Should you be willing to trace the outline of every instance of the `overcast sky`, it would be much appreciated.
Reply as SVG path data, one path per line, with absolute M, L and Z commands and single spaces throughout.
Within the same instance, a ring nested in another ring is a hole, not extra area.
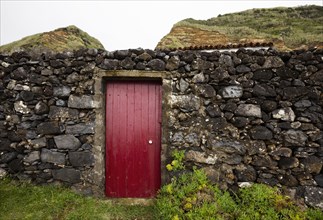
M 290 7 L 313 4 L 322 6 L 322 0 L 309 0 L 297 1 L 287 0 L 269 1 L 257 0 L 247 1 L 241 0 L 237 1 L 229 0 L 222 1 L 218 0 L 200 1 L 177 1 L 171 0 L 165 1 L 138 1 L 134 0 L 126 1 L 53 1 L 30 1 L 0 0 L 1 19 L 0 28 L 0 45 L 6 44 L 32 34 L 49 31 L 70 25 L 75 25 L 99 40 L 107 50 L 127 49 L 140 47 L 154 49 L 161 38 L 167 34 L 175 23 L 185 18 L 206 19 L 222 14 L 241 11 L 253 8 L 265 8 L 281 6 Z

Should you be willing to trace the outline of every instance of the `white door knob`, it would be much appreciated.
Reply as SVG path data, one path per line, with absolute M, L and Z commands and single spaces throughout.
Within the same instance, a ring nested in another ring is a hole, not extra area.
M 148 143 L 151 144 L 154 142 L 151 140 L 149 140 Z

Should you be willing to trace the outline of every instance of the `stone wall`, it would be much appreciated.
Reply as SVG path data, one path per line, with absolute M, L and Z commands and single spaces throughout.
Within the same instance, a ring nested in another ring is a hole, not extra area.
M 141 77 L 133 70 L 155 72 L 163 81 L 163 88 L 169 88 L 163 94 L 163 139 L 164 151 L 162 168 L 165 181 L 171 177 L 173 173 L 167 173 L 164 165 L 171 161 L 170 154 L 173 149 L 185 150 L 185 163 L 188 170 L 195 166 L 204 168 L 212 181 L 217 183 L 223 188 L 233 188 L 243 182 L 256 182 L 289 187 L 297 191 L 308 204 L 323 208 L 322 203 L 314 204 L 313 191 L 322 201 L 323 189 L 323 88 L 323 50 L 284 52 L 280 53 L 270 49 L 254 51 L 240 49 L 236 52 L 158 51 L 137 49 L 109 52 L 90 49 L 71 53 L 32 55 L 23 52 L 0 56 L 0 172 L 6 172 L 21 179 L 30 179 L 37 183 L 64 182 L 86 193 L 104 194 L 104 172 L 101 167 L 101 180 L 98 181 L 93 177 L 97 161 L 104 161 L 104 144 L 98 146 L 100 153 L 93 149 L 95 135 L 105 135 L 96 133 L 96 111 L 103 111 L 104 99 L 102 89 L 95 87 L 95 77 L 103 84 L 102 75 L 96 74 L 100 71 L 112 72 L 118 70 L 129 70 L 129 77 Z M 117 72 L 110 76 L 118 77 Z

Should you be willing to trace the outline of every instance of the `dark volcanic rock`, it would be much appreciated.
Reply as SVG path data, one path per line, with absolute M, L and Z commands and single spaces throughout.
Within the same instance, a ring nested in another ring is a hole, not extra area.
M 254 72 L 253 77 L 254 80 L 264 81 L 268 81 L 272 78 L 273 74 L 271 70 L 267 69 L 260 69 L 262 70 L 258 70 Z
M 261 85 L 256 85 L 253 89 L 253 94 L 255 94 L 257 96 L 274 97 L 277 95 L 274 89 L 271 87 L 265 84 L 259 84 Z
M 34 98 L 34 94 L 32 92 L 28 91 L 21 91 L 20 94 L 19 94 L 22 99 L 22 100 L 27 102 L 33 100 Z
M 47 163 L 51 163 L 60 165 L 64 165 L 65 163 L 65 154 L 63 153 L 52 151 L 45 148 L 43 148 L 41 152 L 41 153 L 40 157 L 42 162 Z
M 234 154 L 244 155 L 246 153 L 246 149 L 243 143 L 239 142 L 240 141 L 235 141 L 227 139 L 223 139 L 219 140 L 216 138 L 212 136 L 211 136 L 208 141 L 208 148 L 209 148 L 216 152 L 220 152 L 220 151 L 225 153 Z
M 165 62 L 159 59 L 154 59 L 148 62 L 148 67 L 149 67 L 153 70 L 160 71 L 164 71 L 165 69 Z
M 292 150 L 289 148 L 283 147 L 281 148 L 280 148 L 271 152 L 270 154 L 276 156 L 291 157 L 292 155 Z
M 35 114 L 39 114 L 39 115 L 48 113 L 49 111 L 49 107 L 45 103 L 40 101 L 40 102 L 37 103 L 34 109 L 35 113 Z
M 306 134 L 304 132 L 296 130 L 289 130 L 283 134 L 285 142 L 290 146 L 305 146 L 306 142 L 308 138 Z
M 26 70 L 23 67 L 19 67 L 11 73 L 11 77 L 16 80 L 22 80 L 26 79 L 28 74 Z
M 291 187 L 297 187 L 298 185 L 298 181 L 294 176 L 290 175 L 283 175 L 279 180 L 279 182 L 283 185 Z
M 248 118 L 242 117 L 233 117 L 231 121 L 234 126 L 238 128 L 242 128 L 248 125 L 250 121 Z
M 281 158 L 279 161 L 279 167 L 282 169 L 289 169 L 294 168 L 299 166 L 299 160 L 296 158 L 293 157 L 289 158 Z
M 323 187 L 323 174 L 318 174 L 320 175 L 316 175 L 314 179 L 315 179 L 316 183 L 321 187 Z
M 136 64 L 130 57 L 126 57 L 125 59 L 120 62 L 120 66 L 127 70 L 132 70 Z
M 311 156 L 302 160 L 301 161 L 301 162 L 304 166 L 305 170 L 310 173 L 317 174 L 319 174 L 322 169 L 323 163 L 323 159 L 315 156 Z
M 63 169 L 53 170 L 52 172 L 53 178 L 56 179 L 61 180 L 65 182 L 72 183 L 77 183 L 81 181 L 81 175 L 80 171 L 72 168 L 61 168 Z
M 314 81 L 315 82 L 323 82 L 323 69 L 317 72 L 312 75 L 311 75 L 310 79 Z
M 271 140 L 273 138 L 273 134 L 268 128 L 261 126 L 255 126 L 257 127 L 253 127 L 250 131 L 250 134 L 253 139 L 258 140 Z
M 107 70 L 113 70 L 117 69 L 118 65 L 119 65 L 119 61 L 117 60 L 104 59 L 104 61 L 98 66 L 101 68 Z
M 253 158 L 252 165 L 260 167 L 275 167 L 277 166 L 277 162 L 273 161 L 269 156 L 254 156 Z
M 66 126 L 66 133 L 69 134 L 94 134 L 94 124 L 92 123 L 89 123 L 85 124 L 81 124 Z
M 69 152 L 69 159 L 71 164 L 75 167 L 92 166 L 94 163 L 94 158 L 91 152 L 86 151 L 83 151 L 79 152 Z
M 0 149 L 1 153 L 3 151 L 11 151 L 12 149 L 10 147 L 10 140 L 9 142 L 8 138 L 0 138 Z
M 323 209 L 323 188 L 315 187 L 311 186 L 307 186 L 306 188 L 305 186 L 305 191 L 304 195 L 305 201 L 306 204 L 312 207 L 314 207 L 318 208 Z
M 283 99 L 287 100 L 291 100 L 298 97 L 303 96 L 309 93 L 308 88 L 304 87 L 286 87 L 284 88 L 283 89 Z
M 58 149 L 67 149 L 74 150 L 78 149 L 81 145 L 81 142 L 75 136 L 71 135 L 62 135 L 58 136 L 55 136 L 54 139 L 56 145 Z
M 251 166 L 243 166 L 241 167 L 237 167 L 234 172 L 238 180 L 238 181 L 243 182 L 253 182 L 255 181 L 257 177 L 256 170 Z
M 207 85 L 208 84 L 204 85 L 198 85 L 197 88 L 198 93 L 203 97 L 208 98 L 214 97 L 216 95 L 216 91 L 214 89 L 211 85 Z
M 1 155 L 0 156 L 0 164 L 3 163 L 7 163 L 11 161 L 17 157 L 18 153 L 16 152 L 8 152 L 10 153 L 5 153 Z
M 44 122 L 38 125 L 37 128 L 37 132 L 41 134 L 59 134 L 63 132 L 63 128 L 62 127 L 59 123 L 55 121 L 56 122 Z
M 118 50 L 114 52 L 114 56 L 115 58 L 120 60 L 124 59 L 130 55 L 132 53 L 128 50 Z
M 12 173 L 16 173 L 22 171 L 23 169 L 23 164 L 21 159 L 15 159 L 10 162 L 8 164 L 9 171 Z
M 298 72 L 291 69 L 287 67 L 280 67 L 282 68 L 278 68 L 277 71 L 277 75 L 281 77 L 281 79 L 296 78 L 297 78 L 299 74 Z
M 248 67 L 244 65 L 240 65 L 236 67 L 236 71 L 239 73 L 247 73 L 251 71 L 252 70 Z
M 265 100 L 261 106 L 262 110 L 268 113 L 274 111 L 276 108 L 277 110 L 277 103 L 275 101 L 269 100 Z
M 207 112 L 210 116 L 211 117 L 220 117 L 222 113 L 218 105 L 214 104 L 215 105 L 211 105 L 207 106 L 206 110 Z
M 178 69 L 180 61 L 178 57 L 177 56 L 173 56 L 167 61 L 166 68 L 166 69 L 171 71 L 174 70 Z

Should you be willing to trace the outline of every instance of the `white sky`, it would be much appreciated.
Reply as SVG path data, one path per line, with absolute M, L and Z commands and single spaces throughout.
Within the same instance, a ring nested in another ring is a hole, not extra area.
M 169 1 L 138 1 L 134 0 L 126 1 L 64 1 L 60 0 L 44 1 L 32 1 L 0 0 L 0 9 L 1 13 L 0 18 L 0 45 L 6 44 L 29 35 L 53 30 L 60 27 L 65 27 L 73 24 L 97 39 L 104 45 L 105 49 L 110 50 L 136 48 L 141 47 L 147 49 L 154 49 L 161 38 L 167 34 L 175 23 L 185 18 L 206 19 L 222 14 L 241 11 L 253 8 L 265 8 L 282 6 L 291 7 L 313 4 L 323 6 L 323 0 L 305 0 L 301 1 L 283 0 L 272 1 L 266 0 L 256 0 L 248 1 L 242 0 L 236 1 L 232 0 L 186 1 L 185 0 L 177 1 L 167 0 Z

